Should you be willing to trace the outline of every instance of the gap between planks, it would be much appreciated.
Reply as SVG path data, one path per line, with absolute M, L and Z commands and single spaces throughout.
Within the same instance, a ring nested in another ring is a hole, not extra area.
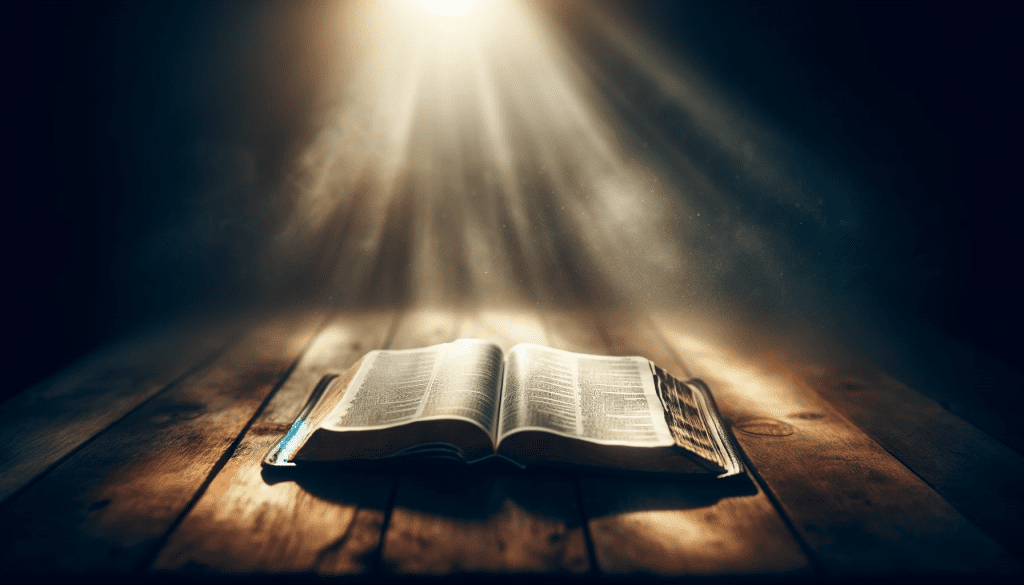
M 309 342 L 321 319 L 318 315 L 283 316 L 260 324 L 214 363 L 172 387 L 105 430 L 102 434 L 32 486 L 0 506 L 0 522 L 21 527 L 17 534 L 6 530 L 0 560 L 9 570 L 33 570 L 125 572 L 134 570 L 153 554 L 166 533 L 192 499 L 217 462 Z
M 687 322 L 661 323 L 659 328 L 673 352 L 679 352 L 709 384 L 755 471 L 774 496 L 817 561 L 828 573 L 840 575 L 902 571 L 1020 571 L 1020 567 L 1002 548 L 960 514 L 945 499 L 856 426 L 851 423 L 790 370 L 772 357 L 764 339 L 744 339 L 735 332 L 731 341 Z M 742 351 L 735 345 L 746 343 Z
M 602 572 L 616 574 L 644 573 L 664 575 L 808 574 L 810 570 L 807 557 L 768 498 L 753 483 L 690 481 L 673 478 L 647 478 L 586 475 L 581 478 L 580 491 L 598 566 Z M 588 353 L 616 355 L 642 355 L 679 374 L 688 371 L 680 361 L 657 350 L 649 340 L 643 341 L 627 334 L 619 324 L 609 322 L 607 313 L 575 312 L 547 313 L 548 328 L 554 333 L 553 346 Z
M 236 324 L 204 325 L 157 331 L 97 352 L 54 377 L 11 398 L 0 406 L 0 502 L 5 501 L 54 469 L 108 428 L 146 403 L 208 365 L 241 337 Z
M 401 476 L 390 519 L 385 532 L 382 560 L 383 569 L 394 573 L 443 575 L 463 573 L 584 573 L 592 567 L 577 492 L 569 473 L 532 470 L 526 473 L 504 467 L 501 463 L 485 464 L 481 467 L 445 472 L 409 472 Z M 533 310 L 490 311 L 477 309 L 468 313 L 458 328 L 451 331 L 449 338 L 482 338 L 494 341 L 506 352 L 518 342 L 547 343 L 544 325 Z
M 166 542 L 151 566 L 156 571 L 217 573 L 292 572 L 350 573 L 366 572 L 374 567 L 387 508 L 395 484 L 389 473 L 348 473 L 320 470 L 308 474 L 289 469 L 262 469 L 262 457 L 286 433 L 319 379 L 328 372 L 342 373 L 368 351 L 387 346 L 402 320 L 396 310 L 356 313 L 338 314 L 319 334 L 294 370 L 250 427 L 227 462 Z
M 1018 520 L 1024 516 L 1024 494 L 1019 479 L 1024 476 L 1024 456 L 933 400 L 887 375 L 861 357 L 834 342 L 817 344 L 813 352 L 799 350 L 782 339 L 770 345 L 775 363 L 811 388 L 940 494 L 959 511 L 1020 558 L 1024 558 L 1024 530 Z

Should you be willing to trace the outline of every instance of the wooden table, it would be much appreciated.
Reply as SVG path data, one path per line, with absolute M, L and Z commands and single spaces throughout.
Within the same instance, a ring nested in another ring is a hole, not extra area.
M 1021 432 L 963 394 L 937 400 L 908 388 L 840 348 L 817 342 L 811 350 L 678 312 L 640 314 L 593 310 L 465 309 L 457 311 L 416 308 L 357 311 L 317 310 L 168 331 L 110 348 L 0 405 L 2 565 L 5 571 L 373 574 L 496 572 L 599 574 L 841 576 L 946 571 L 1018 574 L 1024 549 Z M 508 347 L 524 340 L 582 352 L 647 356 L 680 377 L 700 376 L 708 382 L 749 463 L 749 481 L 726 485 L 565 472 L 519 472 L 497 467 L 453 472 L 427 470 L 300 474 L 261 469 L 262 455 L 284 434 L 323 373 L 343 370 L 372 348 L 414 348 L 461 337 L 484 337 Z

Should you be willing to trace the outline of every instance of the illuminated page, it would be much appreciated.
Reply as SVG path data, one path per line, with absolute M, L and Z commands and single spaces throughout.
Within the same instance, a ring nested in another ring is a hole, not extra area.
M 496 345 L 488 341 L 467 339 L 420 349 L 404 350 L 381 350 L 370 352 L 341 401 L 326 418 L 322 428 L 334 431 L 351 431 L 388 428 L 414 421 L 436 419 L 462 419 L 478 425 L 493 437 L 497 418 L 497 407 L 502 364 L 502 350 Z
M 649 360 L 637 357 L 607 357 L 578 354 L 530 344 L 520 344 L 511 349 L 506 361 L 505 381 L 502 399 L 499 440 L 512 433 L 529 430 L 542 430 L 602 444 L 651 447 L 673 445 L 674 441 L 666 422 L 663 406 L 657 394 Z

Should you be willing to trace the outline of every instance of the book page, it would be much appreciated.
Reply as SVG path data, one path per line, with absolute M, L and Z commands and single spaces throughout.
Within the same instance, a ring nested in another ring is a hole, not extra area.
M 324 422 L 323 428 L 335 431 L 349 431 L 386 428 L 418 420 L 458 418 L 481 426 L 491 437 L 495 435 L 502 354 L 500 347 L 488 341 L 467 339 L 420 349 L 404 350 L 380 350 L 369 353 L 346 394 Z
M 674 443 L 666 422 L 661 401 L 656 392 L 649 360 L 637 357 L 608 357 L 583 355 L 529 344 L 521 344 L 513 348 L 507 357 L 499 437 L 526 430 L 543 430 L 608 445 L 651 446 L 668 446 Z

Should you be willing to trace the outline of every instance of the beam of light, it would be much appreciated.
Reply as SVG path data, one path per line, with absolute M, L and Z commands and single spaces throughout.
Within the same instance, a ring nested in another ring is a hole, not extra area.
M 320 285 L 339 303 L 520 304 L 683 303 L 720 294 L 762 295 L 787 288 L 772 231 L 743 216 L 729 190 L 752 184 L 789 205 L 803 206 L 809 222 L 819 220 L 810 189 L 783 156 L 767 156 L 787 143 L 735 111 L 700 80 L 597 11 L 584 11 L 590 33 L 623 63 L 623 72 L 607 73 L 531 4 L 494 0 L 467 7 L 463 17 L 433 23 L 409 0 L 348 5 L 335 22 L 341 39 L 354 39 L 338 57 L 335 71 L 325 71 L 318 134 L 298 158 L 287 185 L 291 215 L 270 247 L 276 280 L 289 286 Z M 688 134 L 686 141 L 643 111 L 654 108 L 669 111 Z M 654 95 L 638 106 L 637 91 Z M 721 171 L 707 170 L 712 156 Z

